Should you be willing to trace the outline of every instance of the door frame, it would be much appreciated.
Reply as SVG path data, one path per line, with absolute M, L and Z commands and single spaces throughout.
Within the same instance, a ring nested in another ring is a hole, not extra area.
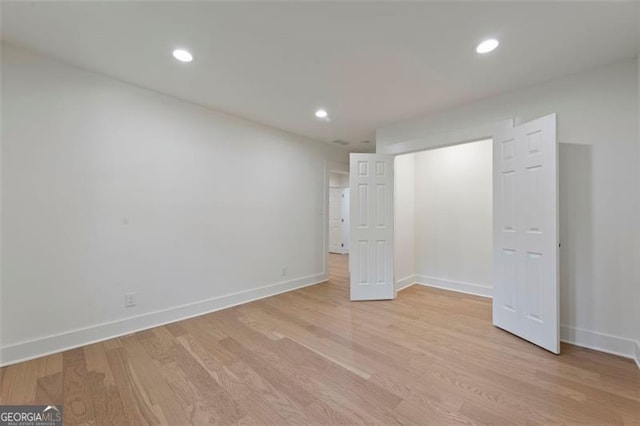
M 376 153 L 384 154 L 399 155 L 436 149 L 451 146 L 459 145 L 476 141 L 494 138 L 494 129 L 499 126 L 504 127 L 516 128 L 531 121 L 537 120 L 550 115 L 554 115 L 555 121 L 558 113 L 552 112 L 545 114 L 541 114 L 535 117 L 524 119 L 522 117 L 503 119 L 499 119 L 472 127 L 450 131 L 442 133 L 419 136 L 416 138 L 377 147 Z M 559 341 L 563 341 L 560 335 L 560 320 L 559 316 L 560 302 L 558 297 L 558 335 Z M 495 293 L 495 286 L 492 285 L 491 296 L 492 300 Z M 559 201 L 556 195 L 556 206 L 559 215 Z M 556 144 L 559 144 L 557 137 L 557 120 L 556 122 Z M 558 262 L 557 267 L 559 271 L 560 266 Z M 491 215 L 496 215 L 494 210 Z M 556 227 L 559 229 L 559 222 Z M 493 235 L 492 238 L 492 247 L 493 245 Z M 558 169 L 559 174 L 559 165 L 557 165 Z
M 518 124 L 516 119 L 511 118 L 509 119 L 499 119 L 495 121 L 489 121 L 484 124 L 471 127 L 433 135 L 426 135 L 422 137 L 392 144 L 387 145 L 377 146 L 377 153 L 386 154 L 390 154 L 395 156 L 425 151 L 452 146 L 467 144 L 484 140 L 493 139 L 493 133 L 496 125 L 514 126 Z M 493 298 L 493 287 L 490 295 L 474 294 L 481 297 L 486 297 Z M 395 210 L 395 198 L 394 200 L 394 212 Z M 493 236 L 492 241 L 493 246 Z
M 322 274 L 324 279 L 328 280 L 329 268 L 328 264 L 329 256 L 329 193 L 330 183 L 329 179 L 330 173 L 336 173 L 349 175 L 350 171 L 348 161 L 345 163 L 327 160 L 324 160 L 324 177 L 322 185 L 323 203 L 323 207 L 321 212 L 323 225 L 323 236 L 322 259 Z
M 331 201 L 330 196 L 331 188 L 330 178 L 329 179 L 327 183 L 328 185 L 327 189 L 328 193 L 328 200 L 327 216 L 326 218 L 328 223 L 330 219 L 330 213 Z M 340 175 L 345 176 L 349 179 L 349 172 L 340 171 L 334 170 L 328 170 L 327 174 L 329 178 L 332 173 Z M 342 221 L 341 226 L 341 239 L 343 235 L 344 220 Z M 349 188 L 349 186 L 345 187 L 339 187 L 341 191 L 340 192 L 342 197 L 344 189 Z M 327 250 L 331 253 L 329 250 L 331 249 L 330 240 L 327 246 Z M 340 214 L 342 214 L 342 204 L 341 202 Z M 328 224 L 328 234 L 330 237 L 330 230 Z M 345 254 L 343 249 L 342 249 L 340 254 Z M 343 243 L 343 247 L 344 249 L 344 241 Z M 333 187 L 334 189 L 337 187 Z

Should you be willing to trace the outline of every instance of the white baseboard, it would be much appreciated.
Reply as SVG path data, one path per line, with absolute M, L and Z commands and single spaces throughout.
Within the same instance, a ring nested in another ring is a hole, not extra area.
M 309 276 L 230 294 L 140 315 L 100 324 L 5 346 L 0 349 L 0 366 L 4 366 L 91 344 L 170 323 L 194 317 L 290 291 L 324 282 L 328 279 L 327 274 L 316 274 Z
M 492 297 L 492 287 L 484 285 L 472 283 L 460 282 L 431 277 L 420 275 L 416 275 L 415 278 L 417 284 L 442 289 L 454 291 L 468 294 L 490 298 Z
M 395 284 L 396 292 L 402 291 L 403 290 L 415 284 L 416 284 L 416 279 L 415 275 L 411 275 L 404 278 L 397 280 Z
M 560 325 L 560 332 L 561 341 L 582 347 L 599 351 L 631 359 L 635 359 L 640 369 L 640 361 L 638 361 L 638 354 L 640 354 L 640 350 L 637 342 L 631 339 L 604 333 L 587 330 L 565 325 Z
M 327 281 L 326 274 L 316 274 L 297 279 L 273 284 L 261 287 L 136 316 L 75 330 L 9 345 L 0 348 L 2 356 L 0 366 L 5 366 L 125 335 L 170 323 L 194 317 L 290 291 Z M 640 342 L 617 336 L 586 330 L 564 325 L 561 329 L 561 341 L 579 346 L 633 359 L 640 369 Z M 396 282 L 397 292 L 416 284 L 487 297 L 491 297 L 491 288 L 474 284 L 454 282 L 422 276 L 408 276 Z

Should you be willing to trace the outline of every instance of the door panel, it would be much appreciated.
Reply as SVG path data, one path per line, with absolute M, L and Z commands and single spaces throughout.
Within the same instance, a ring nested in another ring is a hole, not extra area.
M 495 325 L 532 342 L 554 353 L 559 353 L 559 296 L 557 260 L 558 253 L 557 200 L 557 163 L 556 116 L 553 114 L 517 127 L 503 123 L 496 127 L 494 134 L 493 166 L 494 198 L 494 282 L 493 321 Z
M 393 280 L 393 157 L 389 155 L 375 154 L 351 154 L 350 159 L 350 249 L 351 253 L 350 258 L 350 292 L 351 300 L 370 300 L 393 299 L 395 295 Z

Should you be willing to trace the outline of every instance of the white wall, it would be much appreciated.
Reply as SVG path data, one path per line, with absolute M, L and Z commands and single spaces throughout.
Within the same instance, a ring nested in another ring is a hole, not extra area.
M 2 344 L 3 340 L 3 331 L 4 327 L 3 322 L 2 308 L 3 304 L 3 294 L 2 290 L 3 286 L 2 281 L 2 226 L 0 226 L 0 365 L 3 364 Z M 2 171 L 2 134 L 1 129 L 3 129 L 3 121 L 2 106 L 3 102 L 0 101 L 0 223 L 1 225 L 2 211 L 2 200 L 1 193 L 3 172 Z M 2 75 L 3 73 L 1 63 L 0 65 L 0 99 L 2 92 Z M 0 59 L 2 53 L 3 47 L 0 42 Z M 0 9 L 0 16 L 1 14 L 1 7 Z
M 636 298 L 636 346 L 635 359 L 638 366 L 640 369 L 640 220 L 637 224 L 636 241 L 636 251 L 635 284 L 637 293 Z M 637 69 L 638 95 L 637 94 L 638 112 L 637 122 L 638 128 L 638 161 L 640 165 L 640 52 L 638 56 Z M 639 186 L 640 189 L 640 168 L 637 168 Z M 640 47 L 640 29 L 638 32 L 638 44 Z M 640 6 L 638 9 L 638 20 L 640 23 Z M 640 199 L 640 192 L 638 196 Z M 640 211 L 640 204 L 638 208 Z
M 394 272 L 396 289 L 401 289 L 415 282 L 415 176 L 414 172 L 415 158 L 414 154 L 395 156 L 394 163 L 394 220 L 395 224 L 394 235 Z
M 416 272 L 418 281 L 442 287 L 484 295 L 491 295 L 492 279 L 492 140 L 486 140 L 415 153 L 415 222 Z
M 326 181 L 325 161 L 347 163 L 346 152 L 281 131 L 214 111 L 4 46 L 2 53 L 2 202 L 3 362 L 7 363 L 192 315 L 323 280 L 325 276 Z M 124 309 L 124 294 L 137 291 L 137 308 Z M 282 265 L 287 265 L 287 276 L 281 276 Z
M 329 172 L 329 186 L 332 187 L 346 188 L 349 187 L 349 178 L 348 174 L 333 172 Z
M 493 123 L 511 117 L 522 123 L 554 112 L 558 115 L 560 194 L 560 268 L 562 337 L 566 340 L 631 356 L 638 333 L 634 316 L 635 302 L 634 263 L 635 231 L 638 227 L 638 200 L 640 192 L 638 177 L 639 160 L 638 149 L 638 62 L 633 59 L 501 95 L 377 130 L 377 151 L 384 153 L 407 152 L 490 136 Z

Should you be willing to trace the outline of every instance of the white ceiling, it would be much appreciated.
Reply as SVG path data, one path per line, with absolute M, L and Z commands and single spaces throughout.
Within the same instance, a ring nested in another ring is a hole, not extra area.
M 536 2 L 348 3 L 326 2 L 251 3 L 241 2 L 2 2 L 2 37 L 5 42 L 20 45 L 116 78 L 323 141 L 339 139 L 350 142 L 351 151 L 366 148 L 360 141 L 373 140 L 375 128 L 519 87 L 636 55 L 638 45 L 636 2 Z M 482 57 L 474 52 L 475 43 L 491 35 L 502 41 L 497 51 Z M 185 65 L 172 59 L 171 51 L 178 46 L 188 48 L 196 59 Z M 328 109 L 332 122 L 320 122 L 312 115 L 319 106 Z

